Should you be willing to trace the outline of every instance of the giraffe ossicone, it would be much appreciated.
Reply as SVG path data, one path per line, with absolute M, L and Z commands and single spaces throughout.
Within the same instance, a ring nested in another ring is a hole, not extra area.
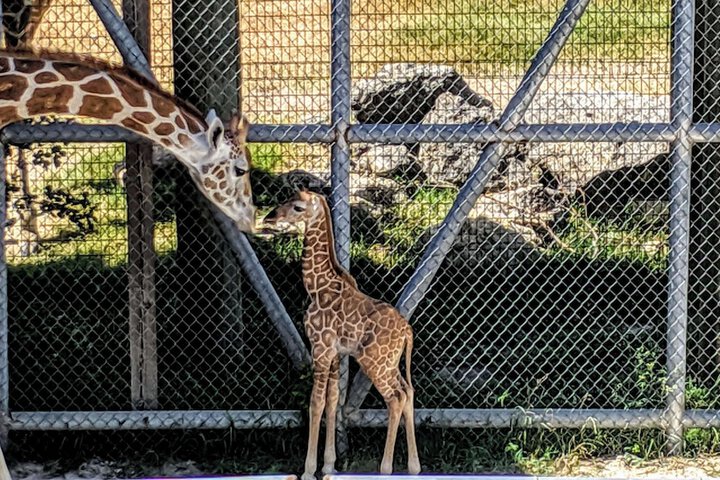
M 188 170 L 193 180 L 203 195 L 232 220 L 241 231 L 254 232 L 256 209 L 253 203 L 250 179 L 251 160 L 246 141 L 249 123 L 244 115 L 233 115 L 226 127 L 213 109 L 204 118 L 195 108 L 168 93 L 130 69 L 85 57 L 45 52 L 12 51 L 0 51 L 0 129 L 14 122 L 46 115 L 57 115 L 90 118 L 128 129 L 170 151 Z
M 339 397 L 339 354 L 352 355 L 381 394 L 388 406 L 389 418 L 386 443 L 380 470 L 383 474 L 392 473 L 395 443 L 401 416 L 405 421 L 408 449 L 408 472 L 417 475 L 421 469 L 416 445 L 414 423 L 414 392 L 410 376 L 413 331 L 406 319 L 391 305 L 371 298 L 360 291 L 354 279 L 338 262 L 335 251 L 330 210 L 324 197 L 318 194 L 302 191 L 290 200 L 271 211 L 262 222 L 269 227 L 285 224 L 305 226 L 302 264 L 304 285 L 312 301 L 305 315 L 305 328 L 312 347 L 314 379 L 309 416 L 310 427 L 307 456 L 302 480 L 314 480 L 317 467 L 317 447 L 321 417 L 324 411 L 326 415 L 326 440 L 323 473 L 334 473 L 336 416 Z M 399 365 L 404 352 L 406 376 L 401 375 Z

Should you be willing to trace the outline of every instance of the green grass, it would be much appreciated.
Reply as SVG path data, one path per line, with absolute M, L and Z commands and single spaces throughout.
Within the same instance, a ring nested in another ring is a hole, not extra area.
M 563 2 L 544 0 L 508 0 L 499 2 L 495 0 L 455 0 L 448 9 L 447 3 L 427 1 L 416 2 L 414 13 L 399 16 L 401 26 L 394 31 L 395 38 L 389 45 L 423 46 L 422 61 L 441 58 L 448 63 L 471 63 L 512 64 L 525 63 L 531 58 L 552 27 Z M 632 61 L 669 58 L 670 0 L 650 1 L 600 0 L 591 2 L 561 56 L 561 61 L 581 58 L 589 60 L 598 58 L 616 61 Z
M 579 209 L 571 209 L 569 216 L 569 227 L 560 233 L 558 237 L 562 244 L 555 242 L 546 253 L 560 257 L 566 256 L 570 258 L 584 257 L 592 259 L 602 259 L 610 261 L 632 262 L 642 264 L 656 271 L 662 271 L 667 268 L 667 262 L 669 251 L 667 233 L 656 229 L 645 228 L 630 221 L 623 225 L 618 225 L 586 217 Z
M 125 190 L 115 182 L 113 171 L 116 165 L 123 161 L 125 153 L 124 144 L 103 146 L 77 146 L 63 147 L 65 152 L 59 167 L 48 166 L 33 185 L 33 194 L 40 195 L 48 187 L 56 191 L 67 192 L 77 198 L 87 198 L 88 204 L 86 211 L 91 212 L 92 228 L 85 232 L 79 232 L 77 227 L 65 217 L 61 217 L 55 212 L 43 212 L 39 221 L 42 231 L 38 253 L 25 257 L 9 256 L 10 263 L 14 265 L 40 264 L 45 262 L 77 257 L 94 257 L 102 259 L 108 265 L 115 266 L 125 263 L 127 259 L 127 206 Z M 176 227 L 173 219 L 155 222 L 155 249 L 160 254 L 170 253 L 176 246 Z M 33 153 L 29 151 L 25 154 L 29 156 Z M 156 186 L 160 180 L 155 179 Z M 33 166 L 35 170 L 41 167 Z
M 457 194 L 456 190 L 450 189 L 420 188 L 407 203 L 392 206 L 386 213 L 385 217 L 380 223 L 385 239 L 381 243 L 371 238 L 362 238 L 354 243 L 351 250 L 354 256 L 368 259 L 380 265 L 390 268 L 399 265 L 412 263 L 416 260 L 417 252 L 412 251 L 420 237 L 427 232 L 429 228 L 439 225 L 443 221 Z
M 274 172 L 281 170 L 284 166 L 284 150 L 287 146 L 279 144 L 271 144 L 252 144 L 248 147 L 250 152 L 253 165 L 256 168 L 267 171 Z

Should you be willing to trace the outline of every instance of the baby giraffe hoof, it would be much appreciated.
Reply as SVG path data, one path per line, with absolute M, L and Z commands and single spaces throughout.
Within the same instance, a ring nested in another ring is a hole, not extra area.
M 328 474 L 333 474 L 337 473 L 337 471 L 332 464 L 327 465 L 323 466 L 322 470 L 323 474 L 330 475 Z
M 415 465 L 410 465 L 408 469 L 408 473 L 411 475 L 417 475 L 421 472 L 421 468 L 419 464 Z
M 301 476 L 301 480 L 317 480 L 314 473 L 310 473 L 306 472 Z

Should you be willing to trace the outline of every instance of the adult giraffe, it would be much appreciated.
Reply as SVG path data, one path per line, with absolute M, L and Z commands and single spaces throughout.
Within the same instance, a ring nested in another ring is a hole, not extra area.
M 205 118 L 194 108 L 169 94 L 130 69 L 85 57 L 52 53 L 14 51 L 0 51 L 0 129 L 14 122 L 49 114 L 90 118 L 126 128 L 166 148 L 187 167 L 196 185 L 204 195 L 233 221 L 241 231 L 254 232 L 256 209 L 253 203 L 249 176 L 250 158 L 245 142 L 249 124 L 245 118 L 234 115 L 227 130 L 212 109 Z

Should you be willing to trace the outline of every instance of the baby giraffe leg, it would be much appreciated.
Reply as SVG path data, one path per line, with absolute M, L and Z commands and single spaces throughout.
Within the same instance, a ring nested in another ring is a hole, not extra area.
M 396 438 L 400 420 L 406 401 L 406 395 L 404 391 L 398 383 L 391 394 L 384 396 L 387 404 L 389 415 L 388 428 L 385 449 L 380 469 L 381 474 L 391 474 L 393 469 L 393 462 Z
M 315 480 L 315 473 L 317 469 L 317 452 L 319 431 L 322 414 L 325 406 L 327 385 L 330 363 L 314 361 L 314 381 L 309 412 L 309 432 L 308 449 L 305 464 L 305 471 L 302 476 L 302 480 Z
M 407 438 L 408 452 L 408 473 L 412 475 L 416 475 L 420 473 L 421 469 L 416 442 L 414 420 L 414 390 L 412 386 L 403 381 L 403 384 L 407 397 L 403 411 L 403 415 L 405 422 L 405 426 Z
M 324 453 L 324 464 L 322 470 L 324 474 L 328 474 L 335 473 L 334 465 L 336 460 L 336 443 L 335 439 L 336 433 L 336 425 L 337 411 L 339 396 L 339 370 L 340 358 L 338 354 L 333 361 L 330 370 L 328 382 L 326 413 L 326 441 Z

